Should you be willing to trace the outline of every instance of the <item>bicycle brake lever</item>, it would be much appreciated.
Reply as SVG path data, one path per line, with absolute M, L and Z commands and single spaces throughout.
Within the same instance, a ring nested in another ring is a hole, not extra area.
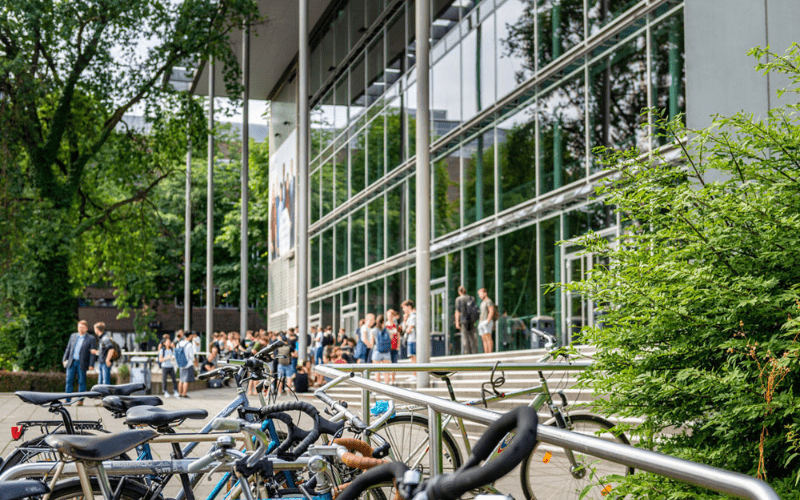
M 562 401 L 562 408 L 564 408 L 568 406 L 568 401 L 563 389 L 561 389 L 556 392 L 560 397 Z

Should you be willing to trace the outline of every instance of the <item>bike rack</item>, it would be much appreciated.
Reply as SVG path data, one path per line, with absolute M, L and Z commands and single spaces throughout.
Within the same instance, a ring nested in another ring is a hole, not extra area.
M 650 451 L 575 433 L 554 427 L 540 424 L 538 428 L 538 439 L 553 446 L 566 447 L 604 459 L 737 497 L 758 500 L 776 500 L 780 498 L 768 484 L 754 477 Z M 375 371 L 478 371 L 491 370 L 495 363 L 479 363 L 457 366 L 438 363 L 426 363 L 413 365 L 381 364 L 337 365 L 318 365 L 315 369 L 327 377 L 339 378 L 343 371 L 362 371 L 364 376 L 355 376 L 342 380 L 362 389 L 362 412 L 369 418 L 369 392 L 375 392 L 405 402 L 429 407 L 430 435 L 438 437 L 431 441 L 431 470 L 441 470 L 441 425 L 440 414 L 444 413 L 488 425 L 500 417 L 499 413 L 462 404 L 406 389 L 369 380 L 369 373 Z M 583 362 L 568 364 L 532 363 L 528 364 L 516 363 L 500 364 L 504 370 L 555 370 L 559 371 L 585 369 L 590 363 Z

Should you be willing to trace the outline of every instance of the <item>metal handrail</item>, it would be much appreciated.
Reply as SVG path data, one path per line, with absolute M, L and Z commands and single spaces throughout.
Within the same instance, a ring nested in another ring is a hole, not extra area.
M 654 451 L 646 450 L 568 431 L 554 427 L 540 424 L 538 428 L 538 439 L 552 445 L 568 448 L 608 460 L 741 498 L 757 500 L 776 500 L 780 498 L 768 484 L 751 476 L 665 455 Z M 500 417 L 499 413 L 466 405 L 406 389 L 379 383 L 360 376 L 355 376 L 344 381 L 365 390 L 379 393 L 397 400 L 428 407 L 438 412 L 452 415 L 488 425 Z M 335 377 L 340 373 L 331 365 L 320 365 L 315 368 L 326 376 Z M 411 365 L 419 371 L 441 371 L 441 365 L 436 369 L 419 368 L 427 365 Z M 351 365 L 363 368 L 368 365 Z
M 373 372 L 469 372 L 490 371 L 494 368 L 510 371 L 562 371 L 585 370 L 594 363 L 584 360 L 559 363 L 536 362 L 532 363 L 507 363 L 501 362 L 456 364 L 444 363 L 419 363 L 415 364 L 405 363 L 377 363 L 355 364 L 335 364 L 317 365 L 343 372 L 360 372 L 366 370 Z

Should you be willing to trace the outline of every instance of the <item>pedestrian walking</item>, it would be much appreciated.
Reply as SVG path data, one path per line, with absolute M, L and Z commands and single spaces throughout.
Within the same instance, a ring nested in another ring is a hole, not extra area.
M 195 377 L 195 366 L 197 363 L 195 356 L 194 344 L 189 340 L 185 338 L 183 332 L 179 331 L 176 336 L 177 342 L 174 349 L 174 353 L 177 365 L 180 371 L 180 377 L 178 386 L 179 392 L 179 397 L 184 398 L 189 398 L 188 394 L 188 389 L 189 383 L 193 382 Z
M 158 353 L 158 359 L 161 365 L 162 375 L 162 387 L 165 398 L 174 397 L 179 398 L 178 386 L 175 371 L 176 367 L 175 346 L 170 337 L 169 334 L 165 334 Z M 168 379 L 172 379 L 173 392 L 171 396 L 168 389 Z

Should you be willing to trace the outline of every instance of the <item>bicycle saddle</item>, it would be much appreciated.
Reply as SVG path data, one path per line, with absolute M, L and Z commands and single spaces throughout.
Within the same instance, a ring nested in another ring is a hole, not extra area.
M 37 405 L 44 405 L 54 403 L 54 402 L 69 398 L 97 398 L 101 396 L 100 393 L 92 391 L 72 393 L 50 393 L 27 391 L 18 391 L 14 393 L 24 402 Z
M 146 388 L 145 384 L 141 383 L 129 383 L 131 384 L 110 385 L 102 384 L 94 385 L 91 389 L 91 391 L 100 393 L 103 397 L 110 396 L 130 396 L 132 393 L 145 390 Z
M 437 371 L 435 372 L 428 372 L 432 375 L 437 377 L 441 379 L 445 377 L 449 377 L 449 376 L 454 374 L 456 372 L 448 371 Z
M 115 396 L 114 395 L 104 397 L 102 401 L 103 407 L 113 413 L 115 417 L 123 417 L 130 408 L 141 406 L 159 406 L 164 404 L 160 397 L 152 396 Z
M 44 483 L 37 480 L 17 480 L 0 483 L 0 498 L 7 500 L 15 500 L 42 495 L 51 491 Z
M 45 443 L 65 455 L 73 457 L 79 460 L 96 461 L 104 461 L 118 456 L 158 436 L 158 432 L 148 429 L 126 431 L 119 433 L 96 436 L 59 434 L 52 434 L 45 437 Z
M 208 412 L 203 409 L 177 410 L 165 410 L 161 408 L 150 406 L 140 406 L 129 409 L 126 415 L 126 425 L 148 425 L 157 428 L 161 428 L 166 427 L 172 424 L 179 423 L 186 419 L 204 419 L 208 417 Z

